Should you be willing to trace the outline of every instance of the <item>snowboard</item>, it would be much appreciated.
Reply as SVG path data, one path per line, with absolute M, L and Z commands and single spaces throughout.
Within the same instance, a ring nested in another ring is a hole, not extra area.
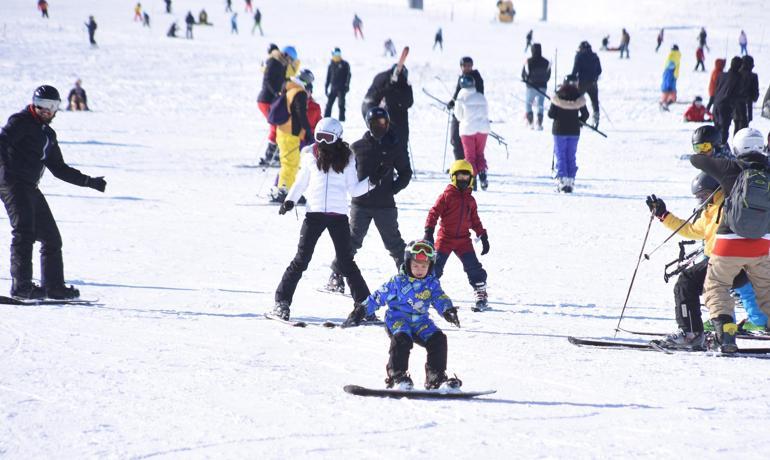
M 421 390 L 417 389 L 409 390 L 387 389 L 376 389 L 368 388 L 356 385 L 346 385 L 343 389 L 348 393 L 359 396 L 368 396 L 398 398 L 441 399 L 470 399 L 479 396 L 496 393 L 496 390 L 473 391 L 450 390 Z
M 27 305 L 31 306 L 40 305 L 90 305 L 98 302 L 98 299 L 83 299 L 79 298 L 75 299 L 53 299 L 49 298 L 37 299 L 24 299 L 5 296 L 0 296 L 0 304 L 11 305 Z

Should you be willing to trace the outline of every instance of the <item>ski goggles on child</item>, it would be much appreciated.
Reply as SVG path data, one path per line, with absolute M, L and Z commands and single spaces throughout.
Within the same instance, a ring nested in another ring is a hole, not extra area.
M 316 142 L 328 144 L 334 144 L 338 140 L 338 136 L 336 134 L 327 132 L 319 131 L 314 134 L 314 139 L 315 137 Z
M 417 242 L 412 245 L 409 249 L 410 253 L 413 255 L 415 260 L 422 261 L 428 261 L 433 260 L 435 256 L 435 252 L 433 247 L 429 243 L 425 242 Z
M 692 146 L 695 153 L 706 153 L 712 150 L 714 148 L 713 147 L 712 143 L 708 142 L 704 142 L 702 143 L 693 144 Z

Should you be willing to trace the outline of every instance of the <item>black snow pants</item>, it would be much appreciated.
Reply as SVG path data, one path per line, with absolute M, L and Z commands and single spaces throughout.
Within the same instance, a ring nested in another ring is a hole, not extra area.
M 453 152 L 455 160 L 460 160 L 465 159 L 464 153 L 464 149 L 462 144 L 460 135 L 459 130 L 459 122 L 453 114 L 452 118 L 450 132 L 451 132 L 450 137 L 451 144 L 453 148 Z
M 327 103 L 325 107 L 324 116 L 327 117 L 332 117 L 332 111 L 335 100 L 337 100 L 338 104 L 339 114 L 338 120 L 344 123 L 345 119 L 345 102 L 346 92 L 339 90 L 332 89 L 328 96 Z
M 390 337 L 389 360 L 386 367 L 387 373 L 389 377 L 408 372 L 410 353 L 414 342 L 427 349 L 427 361 L 425 367 L 426 383 L 434 381 L 440 376 L 445 374 L 447 363 L 447 340 L 446 336 L 442 331 L 438 331 L 430 336 L 430 338 L 424 343 L 418 338 L 413 339 L 405 333 L 399 333 L 392 335 L 388 329 L 388 334 Z
M 379 232 L 384 245 L 398 268 L 403 264 L 404 258 L 405 243 L 401 236 L 398 225 L 398 208 L 380 208 L 364 207 L 353 204 L 350 211 L 350 235 L 353 253 L 354 254 L 361 248 L 372 219 Z M 332 270 L 337 273 L 343 273 L 336 258 L 332 263 Z

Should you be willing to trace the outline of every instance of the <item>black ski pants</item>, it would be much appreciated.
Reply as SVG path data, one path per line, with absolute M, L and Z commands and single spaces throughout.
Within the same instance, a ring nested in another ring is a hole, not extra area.
M 33 273 L 32 254 L 35 241 L 40 241 L 41 286 L 51 288 L 64 285 L 62 246 L 62 240 L 59 230 L 45 198 L 41 191 L 35 185 L 21 184 L 0 187 L 0 196 L 5 206 L 12 229 L 12 237 L 10 249 L 11 257 L 11 276 L 15 285 L 31 282 Z
M 674 288 L 675 308 L 676 321 L 679 327 L 686 332 L 703 332 L 703 324 L 702 319 L 700 297 L 703 293 L 705 279 L 708 268 L 708 258 L 704 258 L 703 260 L 689 267 L 680 273 Z M 733 283 L 733 288 L 738 288 L 744 285 L 748 282 L 748 278 L 745 272 L 741 271 L 735 279 Z
M 446 336 L 442 331 L 438 331 L 432 335 L 426 342 L 421 341 L 418 337 L 412 338 L 408 335 L 404 333 L 391 334 L 389 330 L 386 329 L 390 338 L 389 359 L 386 368 L 387 373 L 389 377 L 408 372 L 410 352 L 415 342 L 427 350 L 427 361 L 425 366 L 426 384 L 445 374 L 447 363 L 447 340 Z
M 450 131 L 451 133 L 451 144 L 453 148 L 453 152 L 455 160 L 460 160 L 465 159 L 463 146 L 461 140 L 459 129 L 459 122 L 453 114 L 452 118 Z
M 364 239 L 373 220 L 385 247 L 396 264 L 397 270 L 403 263 L 406 244 L 401 236 L 398 225 L 398 208 L 384 208 L 364 207 L 353 204 L 350 211 L 350 236 L 353 254 L 362 247 Z M 337 273 L 343 273 L 339 265 L 339 260 L 335 259 L 332 263 L 332 270 Z
M 325 108 L 324 117 L 332 117 L 332 109 L 336 99 L 338 103 L 339 115 L 338 120 L 344 123 L 345 119 L 345 100 L 346 92 L 339 90 L 332 89 L 329 94 Z
M 592 113 L 598 114 L 600 109 L 599 104 L 598 89 L 598 85 L 596 81 L 592 81 L 586 82 L 581 81 L 579 84 L 579 88 L 580 92 L 588 95 L 591 102 L 592 109 Z M 599 115 L 593 115 L 595 117 Z
M 733 108 L 731 103 L 720 103 L 714 105 L 714 110 L 715 124 L 721 134 L 722 144 L 727 143 L 729 139 L 729 134 L 730 126 L 733 120 Z
M 275 301 L 285 300 L 291 304 L 298 283 L 311 260 L 317 242 L 324 230 L 328 230 L 334 246 L 339 268 L 339 273 L 346 277 L 353 299 L 357 302 L 361 302 L 369 296 L 370 292 L 353 258 L 354 252 L 351 245 L 350 229 L 347 216 L 343 215 L 311 212 L 307 213 L 301 228 L 299 241 L 296 255 L 285 271 L 275 294 Z

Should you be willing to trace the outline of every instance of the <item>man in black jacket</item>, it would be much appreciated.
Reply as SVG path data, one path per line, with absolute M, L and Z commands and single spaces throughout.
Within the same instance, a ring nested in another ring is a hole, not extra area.
M 737 126 L 745 124 L 745 104 L 743 96 L 743 87 L 742 76 L 740 72 L 742 61 L 740 57 L 734 56 L 731 61 L 728 72 L 720 74 L 717 80 L 714 102 L 714 116 L 715 124 L 720 131 L 721 135 L 722 143 L 727 143 L 729 139 L 729 133 L 730 125 L 735 118 L 736 129 L 733 132 L 738 132 Z
M 460 83 L 460 79 L 464 76 L 468 76 L 472 77 L 475 84 L 476 91 L 481 94 L 484 94 L 484 81 L 477 69 L 473 69 L 473 58 L 466 56 L 460 59 L 461 74 L 458 77 L 455 92 L 446 107 L 450 110 L 454 109 L 455 102 L 461 88 Z M 455 160 L 459 160 L 465 158 L 459 130 L 459 122 L 453 114 L 452 118 L 450 132 L 450 141 L 453 147 L 453 152 Z
M 64 162 L 55 131 L 49 126 L 57 111 L 61 100 L 58 91 L 51 86 L 43 85 L 35 90 L 32 103 L 21 111 L 11 116 L 0 132 L 0 196 L 5 206 L 12 229 L 11 258 L 12 296 L 31 299 L 48 297 L 58 299 L 77 298 L 80 292 L 71 286 L 66 286 L 64 280 L 61 236 L 53 216 L 44 196 L 37 187 L 46 167 L 59 179 L 78 186 L 87 187 L 104 192 L 106 183 L 103 177 L 90 177 L 69 166 Z M 41 287 L 32 282 L 33 269 L 32 254 L 35 241 L 41 242 Z
M 742 76 L 743 95 L 746 105 L 746 121 L 745 125 L 736 128 L 736 130 L 747 127 L 753 119 L 753 104 L 759 99 L 759 87 L 757 74 L 753 72 L 754 64 L 753 56 L 747 55 L 742 56 L 742 66 L 740 71 Z
M 338 119 L 341 123 L 345 121 L 345 97 L 349 89 L 351 75 L 349 63 L 341 58 L 341 50 L 337 46 L 332 53 L 332 58 L 327 70 L 327 74 L 325 86 L 325 91 L 327 98 L 327 102 L 324 114 L 325 117 L 331 117 L 332 109 L 336 98 L 338 102 L 339 115 Z
M 365 118 L 370 109 L 381 106 L 384 101 L 385 108 L 390 118 L 390 126 L 394 130 L 398 140 L 403 149 L 408 152 L 409 129 L 408 116 L 408 110 L 414 103 L 412 88 L 408 81 L 408 71 L 406 67 L 401 67 L 400 72 L 395 63 L 390 69 L 380 73 L 375 76 L 371 85 L 366 94 L 362 107 L 362 114 Z
M 578 87 L 581 93 L 587 93 L 590 99 L 593 111 L 592 115 L 594 127 L 598 127 L 600 117 L 599 112 L 600 108 L 598 94 L 598 79 L 602 72 L 601 64 L 598 56 L 592 50 L 591 46 L 587 41 L 583 41 L 580 45 L 575 57 L 572 74 L 578 78 Z
M 379 183 L 377 187 L 366 194 L 352 199 L 350 214 L 350 222 L 352 245 L 354 253 L 361 248 L 371 222 L 373 219 L 385 246 L 393 259 L 398 269 L 403 263 L 405 243 L 400 234 L 398 223 L 398 214 L 394 196 L 409 184 L 412 174 L 408 152 L 398 140 L 397 134 L 390 126 L 388 111 L 376 106 L 368 112 L 366 118 L 369 130 L 362 138 L 351 145 L 351 149 L 355 153 L 358 177 L 360 180 L 367 177 Z M 335 260 L 332 264 L 333 273 L 326 288 L 331 291 L 344 292 L 344 282 Z
M 532 52 L 532 56 L 526 62 L 522 69 L 521 76 L 526 85 L 526 115 L 529 126 L 532 129 L 543 130 L 542 126 L 544 111 L 544 95 L 547 90 L 547 85 L 551 75 L 550 61 L 542 57 L 541 43 L 536 43 L 531 46 Z M 532 106 L 536 99 L 537 103 L 537 125 L 534 124 L 534 115 Z

